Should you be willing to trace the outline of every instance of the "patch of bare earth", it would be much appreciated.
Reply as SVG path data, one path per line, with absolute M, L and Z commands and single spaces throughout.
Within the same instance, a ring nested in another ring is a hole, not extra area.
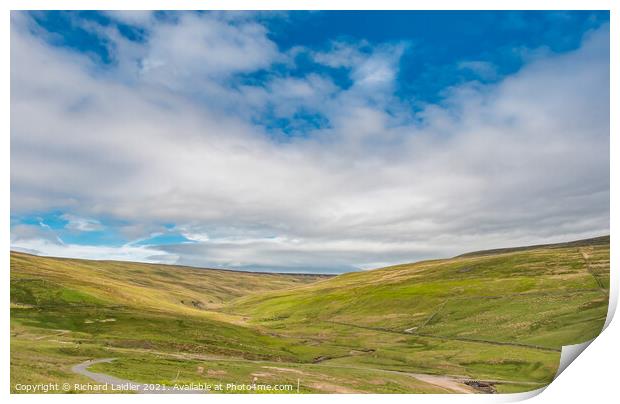
M 330 393 L 352 394 L 359 393 L 364 393 L 361 391 L 355 390 L 344 386 L 336 385 L 331 383 L 320 381 L 322 382 L 313 382 L 308 385 L 310 387 L 322 391 Z
M 452 393 L 465 393 L 467 394 L 474 393 L 477 391 L 475 389 L 460 382 L 451 378 L 444 376 L 440 376 L 420 374 L 410 374 L 410 375 L 423 382 L 437 386 L 445 389 Z
M 308 374 L 300 370 L 296 369 L 287 368 L 268 366 L 262 366 L 262 368 L 266 369 L 270 369 L 282 372 L 288 372 L 303 375 L 308 375 Z
M 211 376 L 220 375 L 225 375 L 228 373 L 224 370 L 216 370 L 208 369 L 207 371 L 207 375 Z

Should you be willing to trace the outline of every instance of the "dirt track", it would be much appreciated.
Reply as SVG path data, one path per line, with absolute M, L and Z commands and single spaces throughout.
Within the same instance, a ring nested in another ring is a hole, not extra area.
M 73 366 L 71 370 L 76 373 L 86 377 L 100 384 L 107 384 L 114 390 L 125 393 L 130 393 L 132 392 L 144 394 L 167 394 L 198 393 L 204 393 L 204 391 L 192 390 L 172 390 L 169 388 L 166 390 L 159 389 L 155 386 L 118 378 L 116 377 L 101 373 L 90 372 L 87 367 L 100 363 L 108 363 L 114 361 L 116 358 L 102 358 L 104 359 L 89 360 Z
M 445 389 L 449 393 L 471 394 L 481 392 L 476 389 L 464 383 L 469 379 L 455 376 L 423 374 L 383 369 L 371 369 L 363 367 L 349 366 L 326 364 L 320 364 L 316 367 L 322 367 L 363 370 L 373 370 L 380 373 L 387 373 L 405 375 L 415 378 L 423 382 Z M 98 383 L 119 386 L 127 383 L 141 386 L 136 392 L 144 394 L 164 394 L 187 393 L 206 393 L 205 391 L 191 390 L 181 390 L 155 391 L 145 389 L 145 385 L 101 373 L 95 373 L 87 370 L 88 367 L 97 363 L 107 363 L 112 362 L 114 358 L 99 359 L 87 361 L 74 366 L 71 370 L 78 374 L 85 376 Z M 199 355 L 179 355 L 160 352 L 157 354 L 174 357 L 178 359 L 199 359 L 207 361 L 212 360 L 232 362 L 250 362 L 258 364 L 270 363 L 271 362 L 256 360 L 247 360 L 236 358 L 221 358 Z M 509 383 L 530 384 L 534 386 L 540 386 L 540 383 L 528 382 L 516 382 L 504 380 L 489 380 L 486 382 L 495 383 Z M 341 393 L 353 393 L 353 391 L 338 391 Z M 148 351 L 138 351 L 142 353 L 148 353 Z M 297 372 L 303 373 L 302 371 L 294 370 Z

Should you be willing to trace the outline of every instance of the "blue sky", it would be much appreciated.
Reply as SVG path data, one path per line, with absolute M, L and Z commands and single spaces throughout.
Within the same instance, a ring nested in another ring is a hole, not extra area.
M 240 269 L 306 272 L 344 272 L 485 248 L 571 239 L 609 232 L 609 12 L 342 12 L 13 12 L 11 18 L 12 189 L 11 232 L 12 248 L 40 254 L 147 261 Z
M 298 11 L 284 14 L 277 12 L 260 14 L 253 16 L 268 29 L 267 36 L 284 52 L 300 46 L 326 50 L 334 40 L 349 43 L 368 42 L 368 51 L 377 43 L 402 43 L 407 49 L 399 64 L 397 93 L 405 100 L 415 99 L 420 102 L 439 101 L 445 88 L 471 80 L 496 81 L 518 70 L 531 57 L 530 52 L 566 52 L 578 48 L 584 33 L 609 22 L 609 13 L 605 11 L 513 11 L 357 11 L 306 12 Z M 116 28 L 126 39 L 142 43 L 148 40 L 148 29 L 133 25 L 96 11 L 71 12 L 63 11 L 31 12 L 36 25 L 55 35 L 47 36 L 48 43 L 90 55 L 105 68 L 118 62 L 110 48 L 109 39 L 101 36 L 83 25 L 91 23 Z M 329 68 L 301 55 L 296 66 L 273 66 L 246 74 L 239 80 L 258 81 L 275 71 L 301 78 L 314 70 L 331 76 L 343 88 L 351 84 L 346 73 L 337 68 Z M 489 73 L 462 65 L 468 62 L 482 62 L 489 64 Z M 156 20 L 167 21 L 175 18 L 175 12 L 160 12 L 155 14 Z

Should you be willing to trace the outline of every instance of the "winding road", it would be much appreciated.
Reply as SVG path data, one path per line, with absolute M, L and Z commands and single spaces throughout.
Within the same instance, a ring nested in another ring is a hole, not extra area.
M 443 389 L 450 393 L 472 394 L 481 392 L 465 383 L 470 378 L 454 376 L 404 372 L 396 370 L 380 369 L 372 369 L 363 367 L 336 365 L 324 363 L 315 366 L 319 368 L 323 367 L 343 369 L 370 370 L 382 373 L 387 373 L 410 376 L 424 382 Z M 179 389 L 155 390 L 146 388 L 146 384 L 118 378 L 104 373 L 89 372 L 88 367 L 98 363 L 110 363 L 117 358 L 105 358 L 91 360 L 76 365 L 71 368 L 74 373 L 87 377 L 95 382 L 112 386 L 117 390 L 126 385 L 137 387 L 133 392 L 145 394 L 208 393 L 208 391 L 200 390 L 183 390 Z M 218 358 L 207 355 L 193 354 L 176 354 L 165 352 L 157 352 L 135 349 L 122 349 L 126 351 L 144 353 L 154 353 L 158 355 L 169 356 L 178 359 L 197 359 L 207 361 L 242 362 L 250 362 L 258 364 L 266 364 L 272 362 L 257 360 L 249 360 L 237 358 Z M 486 383 L 515 384 L 523 384 L 541 387 L 541 383 L 534 382 L 501 380 L 485 380 Z
M 89 360 L 73 366 L 71 370 L 75 373 L 89 378 L 95 382 L 101 384 L 106 384 L 114 390 L 124 393 L 130 393 L 132 392 L 144 394 L 178 394 L 189 393 L 187 394 L 206 393 L 202 390 L 189 390 L 173 389 L 169 387 L 165 390 L 156 388 L 152 385 L 146 384 L 118 378 L 113 376 L 102 373 L 97 373 L 89 371 L 88 368 L 93 365 L 100 363 L 109 363 L 115 360 L 117 358 L 104 358 L 102 359 Z
M 188 393 L 206 393 L 206 391 L 200 390 L 184 390 L 168 388 L 168 390 L 156 390 L 147 387 L 148 385 L 128 380 L 122 379 L 102 373 L 89 372 L 88 367 L 98 363 L 109 363 L 115 360 L 115 358 L 102 358 L 83 362 L 72 367 L 73 372 L 89 378 L 94 381 L 101 384 L 107 384 L 113 388 L 111 389 L 125 392 L 133 392 L 145 394 L 165 394 Z M 455 377 L 436 375 L 412 373 L 381 369 L 371 369 L 379 372 L 406 375 L 413 377 L 421 381 L 444 389 L 450 393 L 462 393 L 469 394 L 478 392 L 475 389 L 465 384 L 463 380 Z M 319 367 L 344 368 L 363 370 L 369 370 L 368 368 L 348 366 L 341 366 L 324 364 Z M 237 359 L 228 359 L 218 358 L 217 361 L 240 361 Z M 262 361 L 251 361 L 253 362 L 262 363 Z M 128 391 L 128 386 L 132 388 Z

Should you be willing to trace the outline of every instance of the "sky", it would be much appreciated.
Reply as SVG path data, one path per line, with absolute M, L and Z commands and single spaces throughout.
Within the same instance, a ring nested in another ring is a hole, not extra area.
M 47 12 L 11 12 L 11 249 L 40 255 L 137 261 L 253 271 L 343 273 L 485 249 L 581 239 L 609 233 L 609 12 L 161 12 L 131 11 Z

